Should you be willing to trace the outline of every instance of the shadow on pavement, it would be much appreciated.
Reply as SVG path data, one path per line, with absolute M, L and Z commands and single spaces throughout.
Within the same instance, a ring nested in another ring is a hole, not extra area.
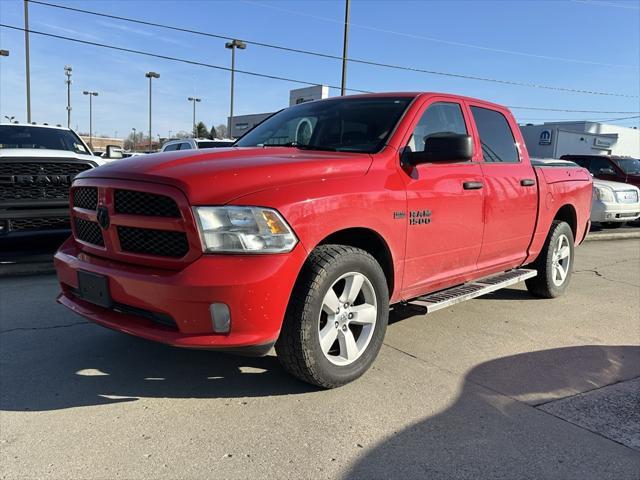
M 634 478 L 640 470 L 640 454 L 529 407 L 640 375 L 640 346 L 579 346 L 524 353 L 485 362 L 472 369 L 466 376 L 459 395 L 449 408 L 395 434 L 360 457 L 345 477 L 349 479 L 415 478 L 463 478 L 467 479 L 510 478 Z
M 254 358 L 236 356 L 209 351 L 178 349 L 113 332 L 92 324 L 81 324 L 66 328 L 56 328 L 43 332 L 20 331 L 2 334 L 2 390 L 0 394 L 0 411 L 41 411 L 135 401 L 142 397 L 182 399 L 191 398 L 228 398 L 295 394 L 316 390 L 285 373 L 274 356 Z M 26 339 L 25 342 L 16 343 L 17 338 Z

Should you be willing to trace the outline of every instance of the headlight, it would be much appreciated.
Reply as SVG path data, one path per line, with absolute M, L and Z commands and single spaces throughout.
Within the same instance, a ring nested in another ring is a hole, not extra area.
M 227 207 L 192 207 L 196 218 L 204 252 L 251 253 L 282 253 L 291 251 L 297 243 L 297 238 L 291 229 L 278 212 L 272 209 L 257 207 L 225 206 Z
M 603 202 L 615 202 L 613 191 L 607 187 L 597 186 L 594 185 L 594 196 L 599 200 Z

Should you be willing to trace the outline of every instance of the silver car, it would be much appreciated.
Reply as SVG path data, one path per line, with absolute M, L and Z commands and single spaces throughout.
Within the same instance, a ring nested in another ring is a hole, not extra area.
M 640 189 L 630 184 L 604 180 L 593 178 L 593 196 L 591 218 L 591 223 L 599 223 L 602 227 L 614 228 L 622 226 L 624 223 L 633 221 L 640 218 Z

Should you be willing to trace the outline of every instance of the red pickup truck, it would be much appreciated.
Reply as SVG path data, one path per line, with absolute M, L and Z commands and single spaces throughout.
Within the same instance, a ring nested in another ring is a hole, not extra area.
M 431 311 L 525 280 L 530 293 L 547 298 L 561 295 L 570 281 L 575 247 L 583 240 L 589 228 L 592 189 L 590 173 L 579 167 L 532 167 L 515 119 L 505 107 L 474 99 L 435 93 L 389 93 L 336 98 L 301 104 L 278 112 L 226 149 L 162 153 L 118 161 L 78 175 L 71 188 L 72 237 L 56 252 L 55 263 L 62 290 L 57 301 L 102 326 L 175 346 L 265 354 L 273 345 L 284 368 L 302 380 L 327 388 L 340 386 L 362 375 L 374 360 L 384 339 L 390 303 L 413 302 Z

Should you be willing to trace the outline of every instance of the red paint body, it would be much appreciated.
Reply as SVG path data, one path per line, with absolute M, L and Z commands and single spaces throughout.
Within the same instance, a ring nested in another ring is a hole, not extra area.
M 592 190 L 590 174 L 582 168 L 532 167 L 521 134 L 510 112 L 504 107 L 458 96 L 425 93 L 421 94 L 392 94 L 415 97 L 386 144 L 377 154 L 302 151 L 294 148 L 241 148 L 163 153 L 119 161 L 90 171 L 74 182 L 73 188 L 87 185 L 100 187 L 100 201 L 112 212 L 111 224 L 186 231 L 190 251 L 181 259 L 119 253 L 115 236 L 104 249 L 70 238 L 54 257 L 62 289 L 59 301 L 78 313 L 102 325 L 142 337 L 179 346 L 199 348 L 232 348 L 271 344 L 277 339 L 291 291 L 309 252 L 328 237 L 346 229 L 367 229 L 384 241 L 392 258 L 391 302 L 397 302 L 532 262 L 540 252 L 551 224 L 560 212 L 569 213 L 578 245 L 588 230 Z M 300 241 L 291 253 L 253 255 L 203 254 L 190 206 L 227 204 L 271 207 L 279 211 Z M 476 153 L 472 161 L 401 166 L 400 153 L 424 110 L 435 101 L 458 102 L 462 107 Z M 508 119 L 520 152 L 521 163 L 485 163 L 471 111 L 471 105 L 498 110 Z M 106 275 L 114 302 L 172 316 L 178 326 L 175 330 L 134 315 L 116 313 L 74 297 L 78 269 Z M 116 187 L 168 195 L 178 203 L 182 219 L 162 219 L 114 214 L 110 191 Z M 231 314 L 230 334 L 213 333 L 208 305 L 217 301 L 228 304 Z M 428 209 L 432 212 L 430 224 L 409 226 L 408 218 L 394 219 L 394 213 Z M 463 190 L 465 181 L 483 181 L 482 190 Z M 72 208 L 73 216 L 95 220 L 95 213 Z M 519 182 L 526 177 L 537 180 L 534 187 L 523 187 Z

